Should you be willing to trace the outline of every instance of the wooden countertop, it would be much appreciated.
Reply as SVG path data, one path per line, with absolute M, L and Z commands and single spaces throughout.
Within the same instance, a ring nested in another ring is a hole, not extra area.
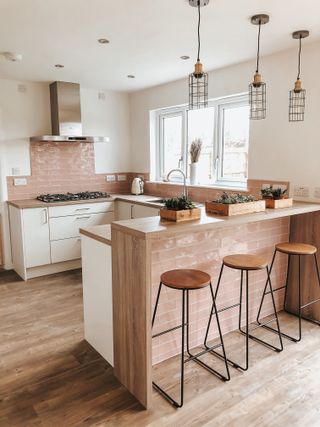
M 162 205 L 158 203 L 154 203 L 153 200 L 157 200 L 161 197 L 159 197 L 148 195 L 138 195 L 116 194 L 112 194 L 107 198 L 92 199 L 82 200 L 68 201 L 47 203 L 40 201 L 36 199 L 30 199 L 7 201 L 8 204 L 20 209 L 37 208 L 59 206 L 64 206 L 76 204 L 98 203 L 101 202 L 112 202 L 118 200 L 130 203 L 131 202 L 147 206 L 161 207 Z
M 105 224 L 107 225 L 102 225 L 94 226 L 82 229 L 81 227 L 80 232 L 80 234 L 84 235 L 100 242 L 109 245 L 111 245 L 111 225 L 109 224 Z
M 313 212 L 320 211 L 320 204 L 299 202 L 294 202 L 293 206 L 289 208 L 275 209 L 267 209 L 263 212 L 227 217 L 210 214 L 205 213 L 205 208 L 201 208 L 201 219 L 178 223 L 160 220 L 160 217 L 153 217 L 129 220 L 119 221 L 112 223 L 112 229 L 119 230 L 146 239 L 153 238 L 157 238 L 159 234 L 182 233 L 188 233 L 210 229 L 236 226 L 244 224 L 275 219 L 285 217 Z

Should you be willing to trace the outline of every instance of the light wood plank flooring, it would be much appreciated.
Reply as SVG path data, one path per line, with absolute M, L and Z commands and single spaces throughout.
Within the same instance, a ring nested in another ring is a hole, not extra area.
M 0 426 L 56 426 L 60 427 L 83 426 L 157 426 L 183 427 L 196 426 L 241 426 L 313 427 L 320 426 L 320 328 L 304 321 L 304 339 L 298 345 L 285 340 L 285 352 L 277 354 L 255 343 L 250 343 L 251 368 L 246 374 L 231 369 L 232 379 L 230 383 L 223 383 L 194 363 L 188 363 L 185 391 L 185 406 L 177 411 L 154 391 L 154 409 L 146 412 L 113 376 L 111 368 L 83 339 L 82 292 L 80 270 L 36 279 L 24 283 L 12 272 L 2 272 L 0 276 Z M 173 358 L 155 368 L 155 377 L 173 393 L 177 390 L 179 368 Z M 225 337 L 229 355 L 239 360 L 244 339 L 235 332 Z M 281 319 L 288 331 L 294 332 L 294 319 L 284 314 Z M 218 360 L 206 357 L 217 368 L 223 368 Z M 265 337 L 266 332 L 259 331 Z

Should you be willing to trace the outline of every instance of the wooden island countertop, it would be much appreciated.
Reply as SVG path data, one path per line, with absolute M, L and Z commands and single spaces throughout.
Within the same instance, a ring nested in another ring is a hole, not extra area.
M 267 209 L 263 212 L 233 216 L 228 217 L 206 213 L 204 207 L 201 208 L 201 218 L 197 220 L 187 221 L 179 223 L 161 220 L 159 217 L 154 217 L 135 219 L 131 220 L 117 221 L 112 224 L 112 230 L 118 230 L 126 233 L 135 235 L 138 237 L 148 239 L 157 238 L 159 234 L 183 233 L 187 233 L 237 226 L 250 223 L 276 219 L 286 217 L 320 211 L 320 204 L 300 202 L 294 202 L 292 207 L 279 209 Z

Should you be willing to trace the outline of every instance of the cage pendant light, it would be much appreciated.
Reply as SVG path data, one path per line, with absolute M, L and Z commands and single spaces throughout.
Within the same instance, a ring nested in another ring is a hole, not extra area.
M 251 19 L 251 23 L 259 26 L 258 35 L 257 51 L 256 70 L 253 81 L 249 86 L 249 93 L 250 115 L 250 119 L 255 120 L 260 120 L 266 118 L 266 84 L 262 80 L 260 72 L 259 74 L 260 50 L 260 46 L 261 26 L 267 24 L 269 21 L 269 16 L 264 14 L 260 14 L 258 15 L 254 15 Z
M 299 39 L 298 64 L 298 72 L 297 79 L 294 85 L 294 89 L 289 92 L 289 121 L 294 122 L 303 121 L 304 119 L 305 110 L 306 90 L 302 88 L 300 77 L 301 71 L 301 57 L 302 43 L 302 39 L 309 36 L 309 31 L 305 30 L 301 30 L 293 33 L 292 35 L 293 39 Z
M 189 75 L 189 109 L 197 109 L 204 108 L 208 106 L 208 74 L 203 72 L 203 66 L 200 60 L 200 53 L 201 43 L 200 36 L 201 14 L 201 7 L 207 5 L 209 2 L 209 0 L 189 0 L 190 5 L 198 8 L 198 28 L 197 32 L 198 36 L 198 44 L 197 61 L 195 65 L 194 72 Z

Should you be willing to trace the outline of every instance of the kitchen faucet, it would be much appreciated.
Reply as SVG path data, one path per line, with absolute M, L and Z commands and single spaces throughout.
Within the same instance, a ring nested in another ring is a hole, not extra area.
M 186 176 L 184 172 L 179 168 L 170 170 L 167 176 L 167 181 L 169 181 L 169 179 L 170 175 L 174 172 L 178 172 L 182 174 L 183 178 L 183 195 L 186 199 L 188 196 L 188 195 L 186 183 Z

